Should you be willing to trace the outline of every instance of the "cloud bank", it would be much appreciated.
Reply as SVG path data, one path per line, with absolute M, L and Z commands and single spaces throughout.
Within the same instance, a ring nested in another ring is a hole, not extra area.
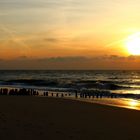
M 55 70 L 53 69 L 60 70 L 97 70 L 101 69 L 106 70 L 129 70 L 136 70 L 140 69 L 140 56 L 132 56 L 124 57 L 113 55 L 111 55 L 109 56 L 91 57 L 91 58 L 79 56 L 71 57 L 72 56 L 66 57 L 60 57 L 42 58 L 34 58 L 36 59 L 25 57 L 27 56 L 22 56 L 12 60 L 6 60 L 0 59 L 0 69 L 15 69 L 19 70 L 26 69 L 33 69 L 38 70 L 36 69 Z

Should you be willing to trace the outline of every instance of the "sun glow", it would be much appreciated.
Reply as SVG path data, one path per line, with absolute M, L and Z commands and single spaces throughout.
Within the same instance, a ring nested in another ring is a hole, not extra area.
M 125 45 L 127 49 L 129 54 L 134 55 L 140 55 L 140 32 L 138 33 L 137 33 L 128 37 L 126 41 L 126 45 Z

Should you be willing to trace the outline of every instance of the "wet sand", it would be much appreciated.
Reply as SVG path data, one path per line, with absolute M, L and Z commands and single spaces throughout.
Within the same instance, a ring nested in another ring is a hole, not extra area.
M 54 98 L 40 97 L 24 97 L 0 96 L 0 140 L 7 140 L 11 139 L 18 140 L 140 140 L 140 111 L 133 110 L 102 105 L 77 101 L 66 99 L 59 98 L 59 99 Z

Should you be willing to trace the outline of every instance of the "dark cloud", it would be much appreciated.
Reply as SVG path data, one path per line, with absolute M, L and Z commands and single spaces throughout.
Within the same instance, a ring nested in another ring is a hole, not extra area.
M 45 38 L 44 40 L 48 42 L 53 42 L 54 43 L 59 41 L 59 39 L 55 38 Z
M 128 59 L 135 60 L 139 59 L 140 61 L 140 55 L 137 56 L 131 55 L 128 57 Z
M 140 60 L 140 56 L 134 56 L 132 55 L 124 57 L 125 56 L 111 55 L 106 55 L 104 56 L 93 57 L 90 59 L 103 60 L 134 60 L 135 59 Z
M 78 56 L 76 57 L 54 57 L 48 58 L 38 59 L 38 61 L 47 62 L 45 61 L 54 62 L 68 62 L 77 61 L 86 60 L 89 58 L 83 57 Z
M 110 55 L 108 58 L 108 59 L 119 60 L 117 59 L 122 60 L 126 58 L 126 57 L 119 56 L 115 55 Z
M 123 57 L 115 55 L 112 55 L 108 56 L 104 56 L 88 58 L 88 57 L 79 56 L 55 57 L 47 58 L 35 59 L 24 56 L 21 56 L 13 60 L 0 60 L 0 69 L 78 69 L 101 69 L 140 69 L 140 64 L 139 66 L 140 60 L 140 56 L 133 56 Z
M 21 56 L 15 59 L 18 60 L 26 60 L 27 59 L 28 61 L 28 57 L 26 56 Z

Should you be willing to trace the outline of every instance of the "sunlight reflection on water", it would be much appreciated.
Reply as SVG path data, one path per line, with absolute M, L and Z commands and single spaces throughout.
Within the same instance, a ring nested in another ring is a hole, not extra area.
M 116 99 L 102 98 L 104 99 L 78 99 L 78 100 L 92 103 L 96 103 L 106 105 L 119 107 L 131 109 L 140 110 L 140 101 L 139 100 L 131 99 L 118 98 Z
M 130 99 L 130 101 L 128 103 L 128 107 L 132 109 L 136 109 L 140 110 L 140 102 L 138 100 Z

